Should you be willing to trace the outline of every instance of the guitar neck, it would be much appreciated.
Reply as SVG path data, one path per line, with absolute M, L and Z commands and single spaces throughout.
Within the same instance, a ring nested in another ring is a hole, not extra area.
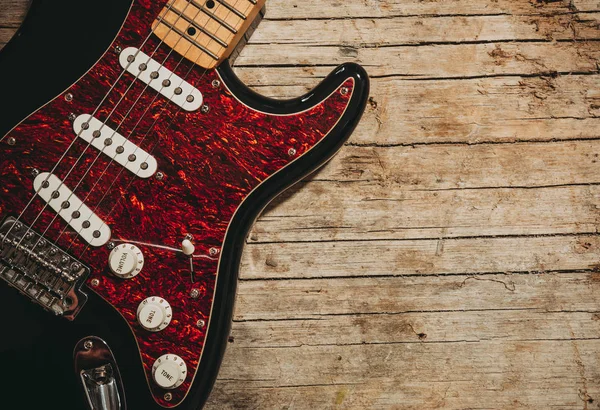
M 153 32 L 167 45 L 192 62 L 206 69 L 211 69 L 217 66 L 231 55 L 259 15 L 264 6 L 266 0 L 169 0 L 153 24 Z

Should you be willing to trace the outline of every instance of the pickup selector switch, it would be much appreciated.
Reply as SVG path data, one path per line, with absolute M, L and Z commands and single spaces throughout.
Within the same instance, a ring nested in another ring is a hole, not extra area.
M 114 248 L 109 255 L 109 267 L 113 274 L 120 278 L 129 279 L 138 275 L 142 270 L 144 263 L 144 258 L 142 252 L 137 246 L 130 244 L 123 244 Z
M 177 355 L 167 354 L 158 358 L 154 363 L 152 372 L 154 380 L 159 387 L 166 389 L 174 389 L 180 386 L 185 381 L 187 374 L 187 367 L 183 359 Z
M 143 328 L 149 331 L 156 332 L 163 330 L 170 324 L 172 317 L 172 310 L 170 304 L 165 299 L 155 296 L 146 299 L 138 306 L 137 313 L 137 317 L 138 321 Z

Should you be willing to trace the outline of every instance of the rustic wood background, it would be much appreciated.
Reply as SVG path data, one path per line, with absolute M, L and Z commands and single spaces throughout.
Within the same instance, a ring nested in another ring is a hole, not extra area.
M 341 61 L 361 62 L 372 76 L 372 95 L 363 121 L 341 152 L 329 165 L 276 200 L 258 221 L 249 237 L 243 261 L 235 319 L 226 357 L 208 409 L 600 409 L 600 51 L 600 0 L 268 0 L 268 14 L 237 62 L 237 72 L 254 89 L 271 96 L 291 98 L 311 88 Z M 26 0 L 0 1 L 0 46 L 10 38 L 24 16 Z

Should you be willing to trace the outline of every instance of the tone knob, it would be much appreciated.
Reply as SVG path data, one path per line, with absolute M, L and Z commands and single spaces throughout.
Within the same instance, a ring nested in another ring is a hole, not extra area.
M 126 279 L 132 278 L 139 274 L 143 268 L 144 262 L 143 254 L 137 246 L 130 244 L 123 244 L 114 248 L 109 255 L 109 266 L 111 271 L 118 277 Z
M 170 304 L 165 299 L 155 296 L 146 299 L 138 306 L 137 313 L 137 317 L 138 321 L 143 328 L 149 331 L 156 332 L 160 331 L 166 328 L 171 321 L 172 316 L 172 312 Z
M 167 354 L 158 358 L 153 365 L 153 377 L 157 385 L 165 389 L 174 389 L 180 386 L 184 382 L 187 375 L 187 366 L 181 357 L 171 354 Z

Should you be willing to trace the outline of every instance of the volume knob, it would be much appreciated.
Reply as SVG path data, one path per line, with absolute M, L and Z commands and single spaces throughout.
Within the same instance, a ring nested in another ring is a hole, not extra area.
M 172 315 L 171 306 L 165 299 L 155 296 L 146 299 L 139 304 L 137 311 L 137 317 L 138 321 L 143 328 L 149 331 L 156 332 L 160 331 L 166 328 L 171 321 Z
M 180 386 L 184 382 L 187 375 L 187 366 L 181 357 L 171 354 L 167 354 L 158 358 L 153 365 L 153 379 L 159 386 L 165 389 L 174 389 Z
M 128 279 L 133 278 L 141 272 L 144 264 L 144 259 L 141 251 L 137 246 L 130 244 L 123 244 L 114 248 L 109 255 L 109 266 L 112 273 L 121 278 Z

